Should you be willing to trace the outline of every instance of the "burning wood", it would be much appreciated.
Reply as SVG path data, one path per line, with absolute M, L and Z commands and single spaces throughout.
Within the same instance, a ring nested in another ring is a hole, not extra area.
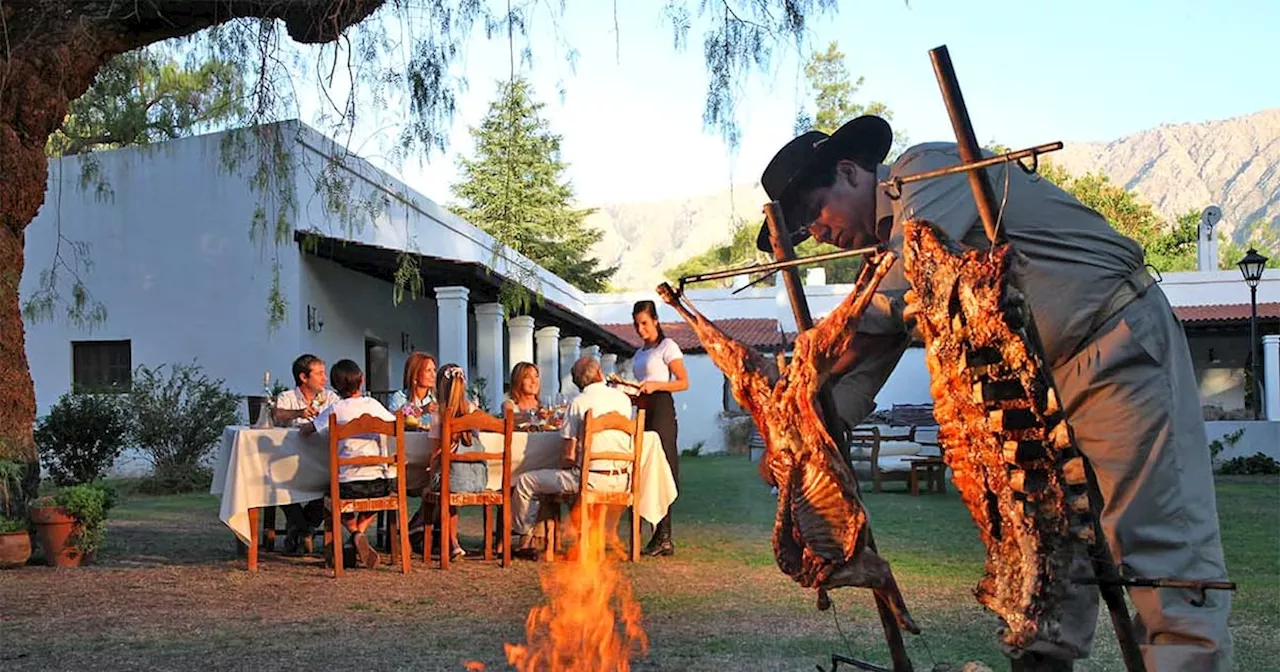
M 611 519 L 605 506 L 588 507 L 586 533 L 569 552 L 567 561 L 554 563 L 540 581 L 550 603 L 532 609 L 526 621 L 527 643 L 523 645 L 505 644 L 508 662 L 521 672 L 578 672 L 584 670 L 606 670 L 629 671 L 632 654 L 647 655 L 648 639 L 640 623 L 642 614 L 639 604 L 632 599 L 630 584 L 617 570 L 616 564 L 623 557 L 616 539 L 617 519 Z M 573 529 L 581 530 L 581 506 L 573 506 Z
M 1012 655 L 1038 639 L 1056 643 L 1071 563 L 1095 538 L 1083 459 L 1076 448 L 1041 355 L 1027 345 L 1024 298 L 1009 282 L 1010 247 L 998 244 L 989 252 L 955 247 L 940 230 L 927 222 L 910 221 L 905 224 L 904 271 L 913 288 L 907 294 L 907 316 L 914 316 L 925 344 L 939 438 L 955 484 L 987 547 L 985 575 L 975 591 L 979 602 L 1003 619 L 1003 643 Z
M 762 477 L 778 488 L 778 506 L 773 538 L 776 561 L 781 569 L 804 587 L 818 588 L 818 608 L 828 608 L 827 589 L 853 585 L 872 589 L 885 599 L 902 628 L 919 633 L 908 612 L 887 562 L 866 546 L 867 513 L 857 496 L 856 478 L 850 465 L 842 460 L 814 405 L 816 394 L 836 358 L 848 348 L 859 321 L 879 283 L 896 257 L 886 252 L 864 267 L 854 291 L 818 325 L 797 337 L 793 360 L 781 374 L 775 363 L 752 348 L 730 338 L 665 283 L 658 287 L 658 294 L 690 324 L 713 361 L 729 380 L 736 400 L 750 412 L 767 446 L 761 461 Z

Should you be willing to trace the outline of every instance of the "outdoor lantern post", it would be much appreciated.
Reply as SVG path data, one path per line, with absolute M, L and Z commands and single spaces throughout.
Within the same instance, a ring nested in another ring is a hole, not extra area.
M 1258 361 L 1256 300 L 1257 288 L 1263 273 L 1268 258 L 1257 253 L 1256 249 L 1251 247 L 1245 256 L 1237 264 L 1251 292 L 1250 349 L 1251 366 L 1250 370 L 1252 381 L 1252 391 L 1255 396 L 1255 419 L 1259 419 L 1261 406 L 1258 385 Z

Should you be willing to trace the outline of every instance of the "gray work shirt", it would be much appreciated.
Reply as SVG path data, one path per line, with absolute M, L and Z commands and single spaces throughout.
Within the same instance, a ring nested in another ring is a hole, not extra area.
M 1012 271 L 1026 291 L 1049 364 L 1056 367 L 1079 349 L 1097 326 L 1099 312 L 1104 311 L 1116 289 L 1145 264 L 1142 247 L 1113 229 L 1103 217 L 1048 180 L 1003 163 L 986 170 L 994 193 L 1001 231 L 1011 243 L 1015 253 Z M 895 348 L 867 355 L 838 383 L 837 396 L 842 416 L 855 423 L 874 411 L 874 396 L 900 360 L 911 336 L 902 318 L 905 291 L 909 288 L 902 263 L 903 223 L 910 219 L 927 220 L 968 246 L 984 249 L 990 247 L 966 176 L 964 172 L 902 185 L 901 196 L 894 201 L 877 185 L 877 221 L 893 218 L 889 247 L 900 256 L 881 283 L 875 299 L 858 326 L 859 333 L 902 337 Z M 910 175 L 962 163 L 955 143 L 926 143 L 911 147 L 890 167 L 881 167 L 879 179 Z

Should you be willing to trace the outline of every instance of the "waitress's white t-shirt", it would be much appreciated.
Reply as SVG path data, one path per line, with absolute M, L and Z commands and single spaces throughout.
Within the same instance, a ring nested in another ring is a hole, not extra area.
M 652 348 L 643 348 L 637 351 L 632 360 L 633 375 L 637 381 L 642 382 L 648 381 L 667 382 L 673 379 L 669 366 L 671 362 L 682 359 L 683 354 L 677 343 L 668 336 Z

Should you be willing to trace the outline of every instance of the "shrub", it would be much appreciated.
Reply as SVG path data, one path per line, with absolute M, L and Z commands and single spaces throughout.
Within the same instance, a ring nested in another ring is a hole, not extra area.
M 23 481 L 25 474 L 25 466 L 21 463 L 12 460 L 0 459 L 0 520 L 9 519 L 18 519 L 22 517 L 23 489 Z
M 492 411 L 488 408 L 487 385 L 487 380 L 480 376 L 469 383 L 467 393 L 479 409 L 487 413 Z
M 1280 462 L 1258 451 L 1253 456 L 1233 458 L 1224 462 L 1219 469 L 1219 474 L 1226 475 L 1261 475 L 1280 474 Z
M 143 366 L 136 367 L 129 399 L 135 424 L 135 442 L 151 461 L 153 467 L 152 482 L 141 486 L 151 492 L 182 492 L 198 489 L 200 480 L 189 476 L 208 471 L 202 463 L 220 439 L 225 426 L 239 424 L 240 397 L 223 387 L 223 381 L 210 379 L 198 365 L 170 365 L 168 376 L 162 373 L 168 364 L 152 369 Z M 181 489 L 160 490 L 165 483 Z
M 722 416 L 721 423 L 727 455 L 744 455 L 748 453 L 750 437 L 755 423 L 750 415 L 735 415 L 733 416 Z
M 191 492 L 208 492 L 212 482 L 212 469 L 198 464 L 196 465 L 167 465 L 154 467 L 151 474 L 140 480 L 137 485 L 137 491 L 142 494 L 157 495 Z
M 131 431 L 130 412 L 121 395 L 70 392 L 63 395 L 35 427 L 34 437 L 42 462 L 46 465 L 53 480 L 59 485 L 73 485 L 91 482 L 99 478 L 110 468 L 125 446 Z

